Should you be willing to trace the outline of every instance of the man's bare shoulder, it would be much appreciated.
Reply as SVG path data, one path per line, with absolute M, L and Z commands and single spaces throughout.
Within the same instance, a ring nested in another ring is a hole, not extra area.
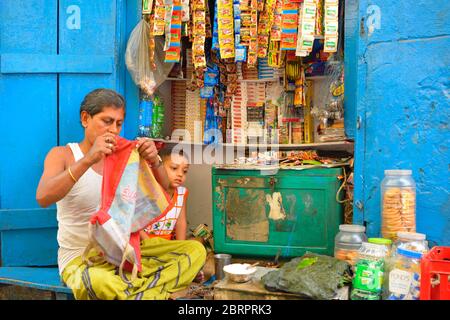
M 69 146 L 54 146 L 48 153 L 46 159 L 52 161 L 60 162 L 64 162 L 65 163 L 70 157 L 72 153 Z

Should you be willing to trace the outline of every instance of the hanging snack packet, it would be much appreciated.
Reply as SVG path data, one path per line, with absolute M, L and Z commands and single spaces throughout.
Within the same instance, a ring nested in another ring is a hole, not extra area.
M 205 86 L 209 86 L 213 87 L 218 84 L 219 76 L 219 71 L 217 65 L 214 64 L 211 66 L 208 65 L 207 69 L 204 75 L 204 82 Z
M 304 3 L 302 6 L 302 18 L 308 20 L 315 20 L 316 16 L 316 12 L 317 6 L 315 3 Z
M 335 37 L 331 36 L 332 37 L 325 37 L 324 44 L 324 52 L 336 52 L 337 50 L 338 42 L 338 38 L 334 36 Z
M 301 30 L 301 35 L 310 35 L 314 36 L 315 32 L 315 29 L 316 25 L 315 20 L 307 19 L 302 19 L 301 23 L 301 27 L 300 32 Z
M 327 20 L 325 24 L 325 34 L 328 35 L 338 35 L 338 20 L 334 20 L 335 19 L 331 20 Z
M 268 58 L 268 64 L 270 67 L 279 68 L 282 66 L 282 52 L 280 49 L 280 41 L 270 41 L 269 45 Z
M 143 0 L 142 3 L 142 14 L 151 14 L 153 4 L 153 0 Z
M 302 35 L 302 37 L 300 40 L 301 46 L 301 50 L 303 51 L 307 51 L 311 53 L 314 42 L 314 36 L 308 35 Z
M 204 99 L 211 98 L 215 97 L 214 96 L 214 87 L 208 86 L 204 86 L 204 87 L 200 89 L 200 97 Z

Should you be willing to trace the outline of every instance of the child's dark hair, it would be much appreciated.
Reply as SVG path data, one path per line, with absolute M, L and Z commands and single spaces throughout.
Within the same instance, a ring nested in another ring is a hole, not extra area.
M 159 154 L 161 158 L 163 161 L 164 162 L 169 159 L 173 152 L 173 149 L 175 148 L 166 146 L 159 151 Z M 190 160 L 187 153 L 182 150 L 184 149 L 181 149 L 177 151 L 179 152 L 174 151 L 176 152 L 174 153 L 184 157 L 188 162 L 188 164 Z
M 86 111 L 91 117 L 101 112 L 105 106 L 110 106 L 114 107 L 118 109 L 123 108 L 125 111 L 125 101 L 123 96 L 111 89 L 100 88 L 92 91 L 86 95 L 81 104 L 80 109 L 80 116 L 82 111 Z

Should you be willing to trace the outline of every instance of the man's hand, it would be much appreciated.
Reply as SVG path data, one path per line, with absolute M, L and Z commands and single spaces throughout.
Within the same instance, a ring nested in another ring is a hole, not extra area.
M 148 138 L 138 138 L 138 142 L 136 146 L 138 149 L 139 153 L 152 167 L 157 165 L 159 162 L 158 151 L 155 145 L 154 141 Z
M 107 155 L 111 154 L 115 149 L 117 144 L 115 135 L 111 133 L 106 133 L 100 136 L 95 139 L 94 143 L 86 155 L 86 158 L 89 162 L 91 166 L 101 160 Z

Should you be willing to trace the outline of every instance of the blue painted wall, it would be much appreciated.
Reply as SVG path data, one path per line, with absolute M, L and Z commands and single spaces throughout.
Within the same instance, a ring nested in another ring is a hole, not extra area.
M 417 186 L 417 231 L 425 233 L 432 244 L 450 245 L 450 181 L 449 177 L 450 165 L 449 149 L 450 135 L 449 125 L 450 105 L 450 2 L 446 0 L 374 0 L 346 1 L 346 14 L 347 34 L 357 35 L 358 41 L 351 37 L 346 40 L 346 84 L 346 107 L 356 111 L 354 117 L 361 119 L 360 129 L 356 129 L 355 144 L 356 163 L 355 170 L 355 197 L 354 222 L 366 222 L 369 236 L 380 235 L 380 186 L 386 169 L 412 169 Z M 373 5 L 379 7 L 380 19 L 376 15 Z M 369 29 L 370 23 L 374 25 L 373 31 Z

